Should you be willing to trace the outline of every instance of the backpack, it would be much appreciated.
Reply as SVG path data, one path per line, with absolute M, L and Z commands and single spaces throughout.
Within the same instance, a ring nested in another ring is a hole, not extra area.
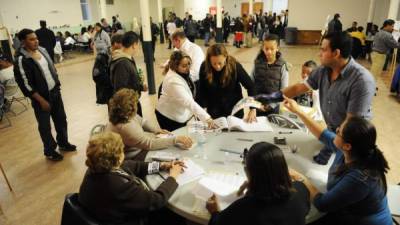
M 108 54 L 104 53 L 99 53 L 96 57 L 92 72 L 92 77 L 96 85 L 96 103 L 99 104 L 107 104 L 109 100 L 112 96 L 113 94 L 113 90 L 109 73 L 109 63 L 110 57 Z

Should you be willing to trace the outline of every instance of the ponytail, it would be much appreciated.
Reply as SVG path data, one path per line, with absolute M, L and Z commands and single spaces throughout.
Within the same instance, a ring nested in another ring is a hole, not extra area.
M 374 171 L 380 176 L 384 190 L 385 194 L 387 190 L 387 183 L 385 173 L 387 173 L 389 169 L 388 163 L 384 156 L 382 151 L 375 145 L 372 149 L 366 160 L 365 166 L 368 170 L 373 171 Z

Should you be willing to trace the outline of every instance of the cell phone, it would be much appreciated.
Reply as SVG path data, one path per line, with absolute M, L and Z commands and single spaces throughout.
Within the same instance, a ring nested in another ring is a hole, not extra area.
M 274 137 L 274 144 L 281 145 L 285 145 L 287 144 L 286 139 L 285 137 Z

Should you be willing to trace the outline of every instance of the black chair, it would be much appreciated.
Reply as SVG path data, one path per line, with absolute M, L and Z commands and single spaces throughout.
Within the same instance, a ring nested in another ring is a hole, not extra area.
M 352 45 L 353 43 L 352 50 L 351 54 L 354 59 L 357 59 L 361 54 L 362 56 L 363 50 L 363 48 L 361 42 L 358 38 L 353 37 L 352 40 Z
M 102 225 L 91 216 L 88 213 L 85 209 L 83 209 L 78 200 L 78 193 L 71 193 L 66 195 L 63 208 L 62 214 L 61 225 Z

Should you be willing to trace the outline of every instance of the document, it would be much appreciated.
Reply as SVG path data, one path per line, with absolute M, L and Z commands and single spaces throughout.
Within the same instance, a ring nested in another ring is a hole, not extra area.
M 177 180 L 176 180 L 179 185 L 181 186 L 196 180 L 200 178 L 204 175 L 205 172 L 203 168 L 198 165 L 191 160 L 189 159 L 184 159 L 183 161 L 186 167 L 185 169 L 184 167 L 184 172 L 178 176 Z M 161 174 L 165 179 L 168 177 L 168 173 L 166 172 L 162 172 Z
M 257 101 L 252 97 L 246 97 L 237 102 L 235 106 L 234 106 L 232 111 L 231 114 L 232 115 L 236 114 L 239 111 L 245 108 L 251 107 L 259 109 L 261 109 L 263 108 L 263 104 L 261 102 Z
M 273 130 L 271 125 L 267 118 L 268 117 L 257 117 L 257 121 L 256 122 L 248 123 L 244 121 L 240 118 L 238 118 L 234 116 L 230 116 L 226 117 L 221 117 L 213 121 L 223 130 L 232 130 L 247 132 L 272 132 Z

